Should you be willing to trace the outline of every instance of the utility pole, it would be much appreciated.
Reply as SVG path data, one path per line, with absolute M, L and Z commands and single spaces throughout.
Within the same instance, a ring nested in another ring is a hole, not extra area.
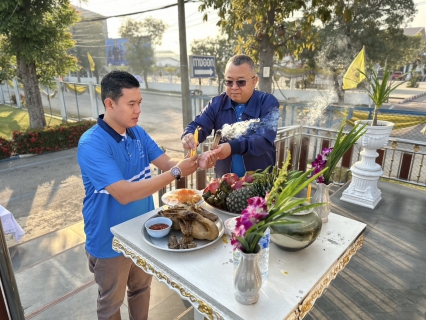
M 182 100 L 183 127 L 184 128 L 192 121 L 191 116 L 191 105 L 189 87 L 188 61 L 187 51 L 186 36 L 185 10 L 184 5 L 184 0 L 178 0 L 178 15 L 179 33 L 180 55 L 181 86 Z

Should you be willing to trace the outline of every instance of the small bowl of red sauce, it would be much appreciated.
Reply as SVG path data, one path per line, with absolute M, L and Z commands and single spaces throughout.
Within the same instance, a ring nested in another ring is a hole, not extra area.
M 170 231 L 171 230 L 172 220 L 168 218 L 164 217 L 155 217 L 146 221 L 145 226 L 146 229 L 149 235 L 152 237 L 158 238 L 166 236 Z

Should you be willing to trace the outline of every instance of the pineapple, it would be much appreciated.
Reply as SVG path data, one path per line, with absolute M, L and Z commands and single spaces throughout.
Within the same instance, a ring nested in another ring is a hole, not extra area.
M 226 204 L 229 211 L 236 213 L 241 213 L 243 209 L 244 209 L 248 206 L 247 200 L 255 196 L 256 196 L 256 194 L 254 190 L 251 186 L 248 186 L 234 191 L 227 196 L 226 200 Z
M 251 185 L 255 193 L 255 196 L 259 196 L 260 197 L 265 198 L 267 192 L 270 192 L 274 184 L 275 178 L 276 180 L 277 175 L 275 170 L 271 171 L 273 172 L 266 172 L 258 175 Z

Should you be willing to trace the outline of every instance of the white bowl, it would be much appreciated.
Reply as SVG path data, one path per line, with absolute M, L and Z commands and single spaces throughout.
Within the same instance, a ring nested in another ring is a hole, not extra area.
M 165 236 L 170 232 L 172 223 L 172 220 L 168 218 L 164 217 L 155 217 L 150 219 L 145 222 L 145 227 L 147 231 L 147 232 L 151 237 L 160 238 Z M 152 226 L 159 223 L 163 223 L 168 225 L 168 228 L 157 230 L 150 229 L 151 225 Z

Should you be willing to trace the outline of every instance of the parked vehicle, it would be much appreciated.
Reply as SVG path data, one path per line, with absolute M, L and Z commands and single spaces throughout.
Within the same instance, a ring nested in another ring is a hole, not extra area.
M 394 71 L 392 74 L 392 78 L 390 79 L 395 80 L 405 80 L 405 74 L 401 71 Z

